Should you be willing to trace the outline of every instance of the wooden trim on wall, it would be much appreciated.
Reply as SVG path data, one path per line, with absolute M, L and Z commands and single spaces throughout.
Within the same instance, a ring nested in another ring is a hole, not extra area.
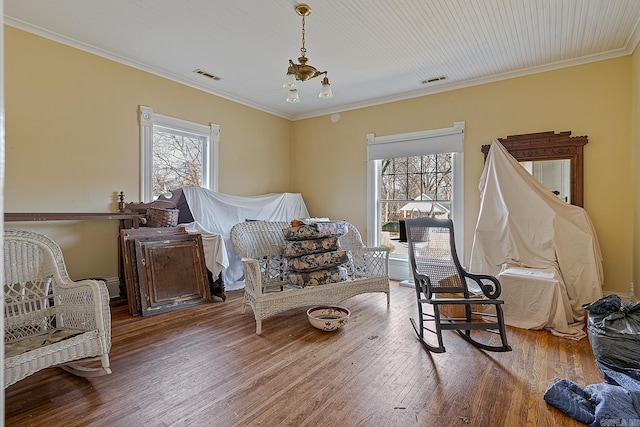
M 557 160 L 566 159 L 570 160 L 570 180 L 571 204 L 583 207 L 583 183 L 584 177 L 583 148 L 588 142 L 588 136 L 571 136 L 571 131 L 567 131 L 556 133 L 552 131 L 516 135 L 510 135 L 505 138 L 497 138 L 510 154 L 519 161 Z M 491 144 L 481 146 L 485 161 Z

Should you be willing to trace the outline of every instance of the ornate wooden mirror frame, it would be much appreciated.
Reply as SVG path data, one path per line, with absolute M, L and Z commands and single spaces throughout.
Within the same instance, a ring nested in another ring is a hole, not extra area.
M 557 133 L 551 131 L 547 132 L 516 135 L 510 135 L 505 138 L 497 138 L 513 157 L 520 161 L 560 160 L 565 159 L 570 160 L 570 204 L 583 207 L 583 146 L 588 143 L 588 136 L 571 136 L 571 131 Z M 481 150 L 484 154 L 485 162 L 491 145 L 482 145 Z

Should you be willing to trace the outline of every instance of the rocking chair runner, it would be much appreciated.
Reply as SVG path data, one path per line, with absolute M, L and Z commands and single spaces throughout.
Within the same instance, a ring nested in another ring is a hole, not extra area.
M 409 257 L 414 279 L 418 305 L 418 319 L 411 319 L 415 331 L 426 348 L 437 353 L 445 352 L 442 337 L 442 330 L 456 330 L 461 337 L 479 348 L 490 351 L 512 351 L 507 342 L 502 307 L 503 301 L 497 299 L 501 291 L 500 283 L 494 276 L 468 273 L 460 265 L 455 247 L 453 222 L 447 219 L 421 218 L 405 220 L 409 253 Z M 493 345 L 489 343 L 490 339 L 479 341 L 472 335 L 472 331 L 487 330 L 499 333 L 501 345 Z M 484 294 L 482 298 L 472 298 L 467 285 L 467 279 L 474 281 Z M 481 310 L 474 312 L 473 307 L 490 306 L 494 308 L 491 313 Z M 425 336 L 425 331 L 433 334 L 428 340 Z M 438 297 L 438 294 L 446 294 L 446 298 Z M 459 313 L 445 313 L 447 311 L 456 312 L 456 308 Z M 429 305 L 432 310 L 425 310 Z M 458 294 L 459 298 L 450 294 Z M 432 322 L 433 330 L 429 327 Z

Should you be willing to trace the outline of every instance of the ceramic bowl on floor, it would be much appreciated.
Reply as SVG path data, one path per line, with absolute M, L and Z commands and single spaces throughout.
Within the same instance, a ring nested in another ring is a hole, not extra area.
M 334 306 L 316 306 L 308 309 L 307 313 L 310 323 L 317 328 L 326 331 L 333 331 L 345 325 L 349 319 L 350 311 L 344 307 Z

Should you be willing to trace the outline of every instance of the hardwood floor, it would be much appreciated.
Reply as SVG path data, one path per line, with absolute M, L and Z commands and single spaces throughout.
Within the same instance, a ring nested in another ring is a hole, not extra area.
M 409 320 L 416 310 L 414 290 L 393 284 L 390 307 L 383 294 L 360 295 L 342 303 L 353 312 L 347 326 L 335 332 L 324 332 L 311 327 L 302 308 L 263 321 L 263 335 L 257 336 L 252 312 L 241 314 L 242 291 L 230 291 L 226 302 L 216 302 L 144 318 L 129 316 L 126 305 L 112 308 L 111 376 L 88 379 L 77 378 L 57 368 L 46 369 L 5 389 L 5 422 L 7 426 L 444 426 L 583 426 L 544 402 L 543 393 L 555 378 L 568 378 L 583 386 L 602 382 L 588 339 L 576 341 L 556 337 L 548 332 L 507 328 L 512 353 L 489 353 L 478 350 L 450 331 L 444 334 L 446 354 L 429 354 L 417 340 Z

